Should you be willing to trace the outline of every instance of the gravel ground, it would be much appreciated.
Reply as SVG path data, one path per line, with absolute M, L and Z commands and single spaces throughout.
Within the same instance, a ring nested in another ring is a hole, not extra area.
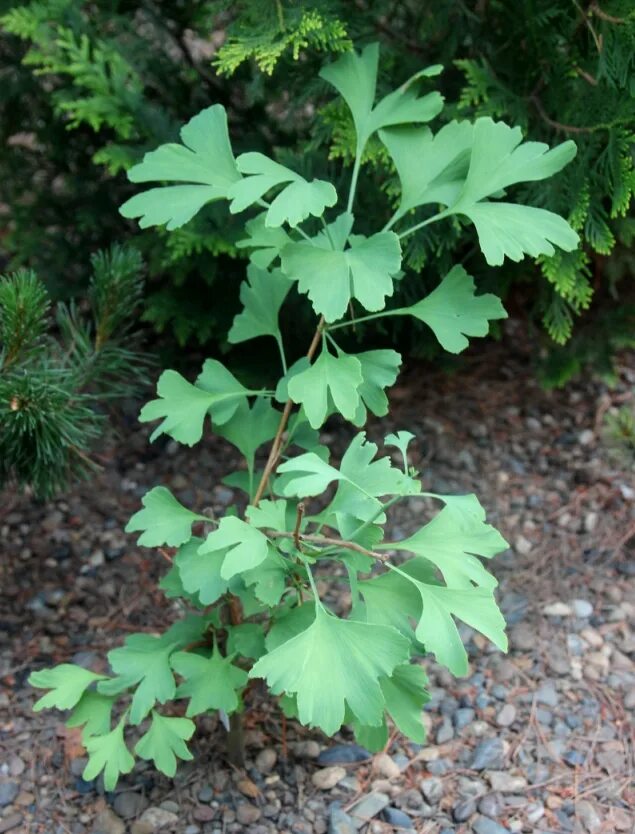
M 130 631 L 159 629 L 178 612 L 153 588 L 166 565 L 156 553 L 140 549 L 121 530 L 147 488 L 163 482 L 188 504 L 220 510 L 234 498 L 223 485 L 209 489 L 233 464 L 231 449 L 212 439 L 192 452 L 169 443 L 151 447 L 132 417 L 122 427 L 120 440 L 102 453 L 103 472 L 61 500 L 43 504 L 7 495 L 0 503 L 3 595 L 0 616 L 0 832 L 37 832 L 43 834 L 226 834 L 366 834 L 411 830 L 429 834 L 504 834 L 510 832 L 604 834 L 635 831 L 632 720 L 635 707 L 635 587 L 635 478 L 624 462 L 612 460 L 600 438 L 604 412 L 633 393 L 633 356 L 625 358 L 620 384 L 612 391 L 586 380 L 559 392 L 541 392 L 523 360 L 491 344 L 452 377 L 411 366 L 393 392 L 392 426 L 371 426 L 369 433 L 378 439 L 392 427 L 410 429 L 420 437 L 414 451 L 427 488 L 438 493 L 475 491 L 513 547 L 492 565 L 501 580 L 500 599 L 510 626 L 511 651 L 504 656 L 466 627 L 471 667 L 469 677 L 455 681 L 445 670 L 427 662 L 432 698 L 424 713 L 430 741 L 421 748 L 394 734 L 385 752 L 373 758 L 344 734 L 332 741 L 292 724 L 284 727 L 275 705 L 256 695 L 247 722 L 247 770 L 233 771 L 223 759 L 223 731 L 214 718 L 202 719 L 194 748 L 196 762 L 184 764 L 171 782 L 143 762 L 111 795 L 80 777 L 85 762 L 76 732 L 66 730 L 58 713 L 32 714 L 34 694 L 25 682 L 32 669 L 73 659 L 100 672 L 106 651 Z M 393 517 L 396 538 L 421 525 L 421 502 L 405 503 Z M 336 427 L 331 431 L 335 447 L 342 445 L 346 432 Z

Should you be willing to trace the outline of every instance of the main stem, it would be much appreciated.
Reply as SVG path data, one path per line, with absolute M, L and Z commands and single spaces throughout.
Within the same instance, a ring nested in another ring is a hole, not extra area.
M 257 507 L 264 494 L 271 476 L 277 465 L 283 441 L 283 436 L 286 429 L 293 406 L 293 401 L 289 399 L 286 403 L 269 454 L 265 467 L 252 503 L 253 507 Z M 319 321 L 313 338 L 306 355 L 309 360 L 313 358 L 320 342 L 324 323 L 324 317 L 322 316 Z

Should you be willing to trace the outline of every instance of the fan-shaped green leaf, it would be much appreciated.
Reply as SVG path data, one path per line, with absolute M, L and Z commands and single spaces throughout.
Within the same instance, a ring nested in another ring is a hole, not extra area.
M 328 413 L 329 395 L 337 409 L 345 418 L 350 420 L 355 416 L 359 403 L 358 388 L 362 382 L 361 365 L 357 358 L 342 353 L 335 357 L 324 347 L 317 360 L 305 370 L 292 376 L 288 383 L 288 396 L 295 402 L 303 405 L 307 417 L 311 426 L 316 429 L 321 427 L 325 421 Z
M 155 487 L 144 495 L 142 499 L 143 508 L 132 516 L 125 528 L 126 532 L 143 531 L 138 540 L 138 544 L 147 547 L 154 547 L 163 545 L 178 546 L 190 539 L 192 523 L 200 520 L 209 521 L 207 517 L 190 511 L 179 502 L 166 487 Z
M 96 735 L 102 735 L 110 731 L 112 710 L 115 699 L 94 691 L 85 691 L 73 710 L 65 725 L 70 728 L 83 727 L 82 738 L 84 745 L 87 738 Z
M 297 696 L 298 713 L 302 723 L 319 727 L 329 735 L 337 731 L 344 721 L 346 704 L 362 724 L 377 726 L 383 721 L 384 700 L 379 683 L 381 677 L 390 675 L 396 666 L 408 660 L 409 642 L 394 629 L 350 620 L 341 620 L 327 612 L 321 605 L 317 605 L 315 620 L 307 629 L 262 657 L 251 670 L 250 677 L 264 677 L 275 694 L 286 692 Z
M 162 716 L 153 710 L 151 727 L 136 744 L 135 751 L 142 759 L 153 761 L 157 769 L 169 777 L 173 777 L 176 773 L 177 759 L 190 761 L 193 757 L 185 742 L 190 739 L 195 730 L 195 723 L 187 718 Z
M 228 341 L 233 344 L 268 335 L 278 339 L 280 335 L 278 320 L 279 311 L 292 285 L 290 279 L 278 269 L 270 271 L 260 269 L 252 264 L 247 269 L 248 279 L 241 284 L 240 297 L 244 310 L 235 317 L 228 335 Z
M 223 657 L 215 645 L 212 655 L 208 657 L 188 652 L 177 652 L 171 658 L 172 668 L 185 680 L 178 687 L 177 698 L 191 698 L 185 715 L 191 717 L 213 709 L 220 709 L 231 715 L 239 705 L 239 692 L 247 682 L 247 674 L 241 669 L 231 663 L 231 658 Z
M 114 791 L 120 775 L 129 773 L 134 766 L 134 759 L 127 748 L 124 738 L 125 714 L 113 730 L 105 735 L 93 736 L 86 739 L 85 746 L 90 758 L 83 772 L 83 780 L 90 781 L 96 778 L 103 770 L 104 776 L 104 786 L 107 791 Z
M 131 198 L 121 206 L 120 211 L 125 218 L 140 218 L 140 228 L 166 224 L 169 231 L 186 224 L 207 202 L 226 198 L 229 186 L 240 178 L 229 142 L 226 113 L 222 105 L 214 105 L 202 111 L 185 125 L 181 131 L 182 145 L 174 143 L 165 144 L 145 155 L 143 161 L 129 169 L 128 176 L 131 182 L 157 181 L 191 183 L 184 185 L 152 188 Z
M 239 518 L 228 516 L 221 519 L 217 529 L 209 534 L 206 540 L 199 548 L 199 555 L 216 553 L 220 551 L 226 552 L 219 572 L 222 578 L 228 580 L 234 576 L 257 566 L 266 558 L 268 550 L 268 541 L 265 535 L 254 527 Z
M 56 708 L 62 710 L 73 708 L 82 697 L 87 687 L 96 681 L 103 680 L 106 676 L 97 674 L 74 664 L 62 664 L 52 668 L 33 672 L 29 677 L 29 684 L 36 688 L 52 690 L 37 701 L 33 708 L 35 712 L 48 708 Z

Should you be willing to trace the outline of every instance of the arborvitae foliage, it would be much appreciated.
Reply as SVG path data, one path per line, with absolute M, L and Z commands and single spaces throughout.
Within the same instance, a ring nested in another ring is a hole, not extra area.
M 137 340 L 132 328 L 142 294 L 141 261 L 138 251 L 114 246 L 110 251 L 96 253 L 91 260 L 93 272 L 88 291 L 89 311 L 81 311 L 73 304 L 58 304 L 52 320 L 49 296 L 41 280 L 30 270 L 22 270 L 0 277 L 0 487 L 12 484 L 30 487 L 38 497 L 48 497 L 67 485 L 70 479 L 86 475 L 96 467 L 90 453 L 105 429 L 102 401 L 122 396 L 142 384 L 148 367 L 147 362 L 135 347 Z
M 11 140 L 0 156 L 0 172 L 12 218 L 6 242 L 15 265 L 39 266 L 56 286 L 83 278 L 81 269 L 68 274 L 69 251 L 101 245 L 122 231 L 112 210 L 129 192 L 122 175 L 147 149 L 177 136 L 178 124 L 213 100 L 227 106 L 237 148 L 257 147 L 284 163 L 299 164 L 304 174 L 339 176 L 352 159 L 352 121 L 341 103 L 326 102 L 324 85 L 315 79 L 316 64 L 325 52 L 334 55 L 377 36 L 383 38 L 386 63 L 378 83 L 385 90 L 423 61 L 446 66 L 440 88 L 454 104 L 446 116 L 506 118 L 536 138 L 550 143 L 573 137 L 580 148 L 576 161 L 552 184 L 543 189 L 528 183 L 526 198 L 567 216 L 585 242 L 577 251 L 539 259 L 538 268 L 509 267 L 500 275 L 478 265 L 474 240 L 463 236 L 458 223 L 441 233 L 432 226 L 406 246 L 406 263 L 418 276 L 406 292 L 434 287 L 435 264 L 451 265 L 458 257 L 472 269 L 480 286 L 502 293 L 519 286 L 521 303 L 541 322 L 556 343 L 566 342 L 579 315 L 593 324 L 593 297 L 610 306 L 616 286 L 608 274 L 606 257 L 627 238 L 634 179 L 632 153 L 635 118 L 635 13 L 629 0 L 613 0 L 587 5 L 561 0 L 531 0 L 470 4 L 441 0 L 432 7 L 415 0 L 394 3 L 387 0 L 213 0 L 179 3 L 66 0 L 38 0 L 28 3 L 5 2 L 3 60 L 0 108 L 2 138 Z M 211 206 L 179 233 L 144 236 L 138 243 L 147 256 L 151 281 L 144 316 L 159 330 L 172 329 L 181 343 L 221 338 L 223 310 L 235 310 L 237 281 L 219 279 L 239 275 L 236 225 Z M 373 185 L 381 181 L 388 201 L 379 203 L 363 183 L 359 199 L 372 222 L 386 214 L 394 189 L 393 168 L 379 141 L 369 142 L 364 161 L 374 168 Z M 410 342 L 420 353 L 430 346 L 416 330 Z M 321 151 L 328 146 L 332 163 L 325 167 Z M 633 331 L 625 327 L 620 339 L 633 342 Z M 621 309 L 629 298 L 621 281 Z M 322 117 L 316 124 L 308 118 L 317 109 Z M 561 368 L 574 366 L 554 356 Z M 103 169 L 119 178 L 104 179 Z M 42 242 L 41 228 L 50 230 Z
M 242 495 L 239 504 L 219 519 L 185 506 L 163 485 L 149 490 L 127 527 L 144 547 L 160 548 L 173 565 L 160 583 L 167 597 L 181 600 L 183 618 L 161 634 L 129 633 L 123 646 L 109 652 L 109 674 L 98 674 L 69 663 L 31 674 L 31 684 L 47 691 L 34 708 L 72 709 L 68 726 L 81 726 L 88 759 L 83 778 L 92 779 L 103 771 L 106 791 L 134 767 L 133 752 L 172 777 L 179 761 L 193 758 L 186 743 L 197 729 L 193 719 L 212 712 L 231 719 L 230 750 L 234 764 L 241 764 L 239 721 L 255 692 L 249 681 L 263 681 L 286 715 L 330 735 L 349 724 L 361 744 L 378 751 L 389 743 L 390 724 L 419 744 L 425 739 L 421 710 L 428 697 L 422 655 L 432 654 L 455 675 L 468 674 L 468 658 L 456 621 L 460 620 L 506 650 L 505 622 L 495 599 L 496 580 L 481 562 L 508 548 L 475 495 L 450 496 L 430 493 L 409 461 L 410 431 L 387 434 L 382 450 L 361 431 L 355 432 L 340 460 L 333 460 L 320 431 L 332 414 L 362 430 L 370 413 L 381 418 L 390 408 L 386 392 L 398 376 L 402 356 L 393 348 L 347 351 L 341 335 L 369 319 L 415 319 L 428 329 L 443 350 L 455 355 L 507 314 L 496 294 L 477 294 L 472 277 L 460 263 L 440 272 L 436 287 L 406 306 L 394 298 L 398 286 L 410 278 L 402 269 L 404 245 L 430 227 L 474 227 L 479 254 L 489 265 L 576 250 L 579 237 L 562 216 L 524 202 L 519 184 L 548 180 L 572 160 L 577 149 L 570 140 L 553 147 L 522 139 L 521 130 L 491 119 L 437 121 L 444 101 L 433 85 L 439 66 L 419 70 L 391 91 L 378 90 L 378 44 L 370 44 L 360 53 L 347 51 L 319 73 L 351 115 L 354 153 L 347 183 L 304 174 L 255 150 L 235 155 L 224 106 L 208 106 L 183 125 L 179 142 L 160 145 L 127 173 L 138 190 L 120 209 L 144 227 L 185 228 L 210 202 L 241 221 L 250 262 L 240 293 L 242 308 L 228 328 L 229 343 L 273 341 L 279 352 L 279 371 L 247 384 L 216 359 L 206 359 L 194 384 L 172 369 L 159 376 L 156 397 L 142 408 L 140 420 L 154 424 L 151 441 L 163 435 L 194 447 L 211 427 L 240 451 L 244 465 L 225 479 Z M 376 225 L 358 201 L 363 181 L 379 203 L 383 197 L 363 159 L 371 142 L 380 142 L 396 171 L 391 211 Z M 312 319 L 302 359 L 290 363 L 281 312 L 290 302 Z M 402 500 L 415 509 L 423 525 L 407 539 L 384 541 L 390 509 Z M 347 611 L 333 611 L 344 598 Z

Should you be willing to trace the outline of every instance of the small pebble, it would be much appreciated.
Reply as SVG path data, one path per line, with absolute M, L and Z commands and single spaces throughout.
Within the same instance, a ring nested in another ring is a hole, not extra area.
M 375 759 L 375 765 L 377 772 L 388 779 L 393 779 L 399 777 L 401 774 L 401 770 L 395 761 L 386 753 L 381 753 Z
M 443 782 L 437 778 L 428 778 L 420 781 L 420 790 L 427 802 L 431 804 L 437 804 L 442 798 L 444 793 Z
M 345 763 L 351 764 L 367 760 L 372 758 L 372 754 L 366 749 L 354 743 L 349 745 L 337 745 L 321 751 L 317 757 L 317 763 L 320 765 L 327 765 Z
M 593 613 L 593 607 L 591 603 L 583 599 L 575 599 L 572 603 L 573 610 L 576 617 L 583 619 L 589 618 Z
M 568 605 L 562 602 L 558 601 L 545 606 L 542 610 L 545 615 L 549 616 L 568 617 L 573 614 L 572 608 Z
M 240 802 L 236 808 L 236 820 L 243 825 L 250 825 L 258 821 L 261 816 L 261 810 L 256 806 L 246 802 Z
M 454 729 L 450 720 L 446 717 L 445 717 L 436 733 L 435 740 L 438 745 L 443 744 L 451 740 L 454 736 Z
M 346 777 L 347 773 L 343 767 L 337 766 L 330 766 L 317 771 L 312 775 L 311 780 L 314 786 L 320 790 L 330 790 L 336 786 L 340 781 Z
M 503 740 L 498 738 L 492 738 L 481 741 L 474 750 L 472 757 L 468 766 L 472 769 L 476 770 L 495 769 L 502 769 L 504 766 L 505 752 Z
M 209 785 L 205 785 L 197 792 L 197 797 L 200 802 L 207 803 L 211 802 L 214 797 L 214 792 L 213 788 Z
M 259 752 L 255 760 L 255 766 L 258 771 L 263 774 L 267 774 L 271 772 L 275 766 L 277 761 L 277 754 L 275 750 L 271 748 L 266 748 Z
M 464 800 L 455 805 L 452 811 L 452 815 L 454 820 L 459 823 L 467 821 L 476 811 L 476 801 L 472 798 Z
M 496 718 L 496 722 L 499 727 L 507 727 L 511 725 L 516 717 L 516 708 L 512 703 L 507 703 L 499 712 Z
M 509 834 L 510 829 L 503 826 L 494 820 L 486 816 L 482 816 L 472 823 L 472 829 L 475 834 Z
M 564 752 L 562 758 L 565 762 L 573 767 L 580 766 L 584 764 L 586 760 L 586 756 L 582 752 L 575 750 L 569 750 Z
M 389 806 L 382 811 L 382 816 L 385 822 L 393 826 L 404 829 L 413 829 L 413 823 L 412 818 L 402 811 Z

